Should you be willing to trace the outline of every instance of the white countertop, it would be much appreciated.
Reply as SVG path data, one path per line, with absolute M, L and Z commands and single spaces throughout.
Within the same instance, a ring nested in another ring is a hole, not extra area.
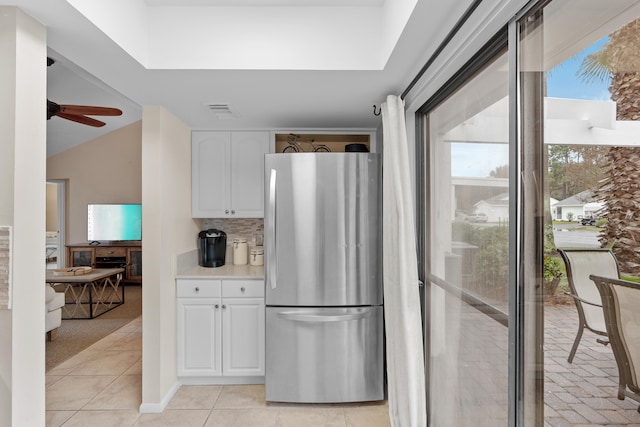
M 224 266 L 211 268 L 197 266 L 189 268 L 179 273 L 176 277 L 178 279 L 204 279 L 208 278 L 223 279 L 264 279 L 264 266 L 239 265 L 225 264 Z

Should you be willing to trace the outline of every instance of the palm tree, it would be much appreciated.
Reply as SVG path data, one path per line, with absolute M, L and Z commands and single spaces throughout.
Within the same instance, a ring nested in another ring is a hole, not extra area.
M 608 221 L 599 238 L 602 246 L 611 246 L 620 264 L 621 271 L 632 274 L 640 274 L 640 148 L 632 147 L 611 147 L 607 154 L 609 167 L 596 192 L 597 197 L 605 202 Z M 640 120 L 640 19 L 636 19 L 612 33 L 609 39 L 602 49 L 586 57 L 579 69 L 580 76 L 586 81 L 597 79 L 611 78 L 609 89 L 612 101 L 617 102 L 616 120 Z M 640 134 L 637 140 L 640 144 Z

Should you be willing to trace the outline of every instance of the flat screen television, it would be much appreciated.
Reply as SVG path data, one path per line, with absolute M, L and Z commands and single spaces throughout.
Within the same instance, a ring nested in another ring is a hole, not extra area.
M 88 204 L 87 227 L 88 235 L 88 241 L 137 241 L 142 239 L 142 204 Z

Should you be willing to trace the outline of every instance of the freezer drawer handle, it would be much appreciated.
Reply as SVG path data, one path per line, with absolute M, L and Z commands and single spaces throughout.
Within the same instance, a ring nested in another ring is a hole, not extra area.
M 295 312 L 282 312 L 278 313 L 278 317 L 288 320 L 300 322 L 314 323 L 335 322 L 339 322 L 359 320 L 369 317 L 371 314 L 371 310 L 358 313 L 331 315 L 323 315 Z
M 277 286 L 276 281 L 277 273 L 276 250 L 276 203 L 276 170 L 271 168 L 270 175 L 270 180 L 269 184 L 270 188 L 269 193 L 269 212 L 270 220 L 268 225 L 269 227 L 269 234 L 270 238 L 267 253 L 268 260 L 267 265 L 269 272 L 269 280 L 271 289 L 276 289 Z

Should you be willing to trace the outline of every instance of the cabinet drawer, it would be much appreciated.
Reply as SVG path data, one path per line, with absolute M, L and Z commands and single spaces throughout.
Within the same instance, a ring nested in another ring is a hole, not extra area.
M 214 297 L 221 297 L 221 280 L 210 280 L 188 279 L 182 279 L 177 281 L 177 297 L 181 298 Z
M 96 257 L 125 257 L 127 248 L 123 247 L 96 247 L 95 250 Z
M 260 280 L 228 280 L 223 282 L 222 287 L 222 296 L 225 297 L 264 297 L 264 281 Z

